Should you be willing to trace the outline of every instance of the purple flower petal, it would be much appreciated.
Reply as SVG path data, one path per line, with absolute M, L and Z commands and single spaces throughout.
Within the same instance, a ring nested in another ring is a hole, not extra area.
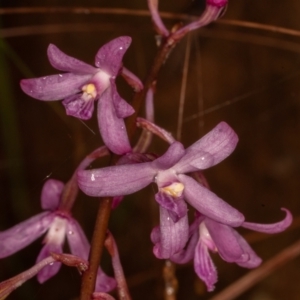
M 150 238 L 152 242 L 152 243 L 156 244 L 160 242 L 161 238 L 160 228 L 161 227 L 157 226 L 153 228 L 151 232 Z
M 115 279 L 106 275 L 100 267 L 98 269 L 96 282 L 95 287 L 95 292 L 109 292 L 116 288 L 117 284 Z
M 186 149 L 186 154 L 176 167 L 177 172 L 183 173 L 195 171 L 197 169 L 205 169 L 209 167 L 213 166 L 219 163 L 230 155 L 234 150 L 238 141 L 238 137 L 231 127 L 225 122 L 220 122 L 217 126 L 204 136 L 198 141 Z M 188 164 L 190 162 L 191 165 L 189 169 Z
M 112 99 L 114 98 L 114 91 L 110 86 L 102 95 L 98 102 L 98 108 L 97 112 L 99 129 L 103 140 L 106 146 L 114 153 L 121 155 L 131 151 L 131 147 L 129 141 L 125 125 L 124 120 L 120 118 L 118 118 L 114 107 Z
M 188 202 L 197 210 L 202 214 L 218 222 L 235 227 L 240 226 L 244 220 L 244 216 L 237 210 L 228 204 L 220 198 L 218 196 L 196 182 L 195 180 L 188 176 L 184 175 L 178 175 L 179 180 L 183 183 L 185 187 L 183 191 L 184 197 L 187 202 Z
M 43 283 L 52 277 L 57 274 L 61 267 L 61 262 L 54 262 L 53 264 L 49 264 L 39 271 L 37 275 L 38 282 L 41 284 Z M 62 253 L 62 245 L 50 244 L 46 243 L 40 252 L 37 259 L 36 263 L 38 263 L 51 255 L 51 252 L 58 253 Z
M 199 236 L 198 231 L 195 231 L 190 238 L 185 248 L 181 251 L 175 254 L 171 257 L 171 261 L 172 261 L 179 264 L 184 264 L 190 261 L 194 258 L 195 253 L 195 249 L 199 239 Z
M 70 250 L 72 254 L 84 259 L 88 259 L 89 250 L 90 246 L 85 234 L 84 233 L 81 227 L 78 222 L 74 219 L 70 219 L 67 225 L 66 234 Z
M 238 241 L 240 245 L 243 249 L 244 253 L 248 254 L 249 258 L 247 261 L 243 262 L 237 262 L 238 265 L 242 267 L 249 268 L 255 268 L 259 266 L 261 264 L 262 260 L 261 258 L 257 256 L 257 255 L 249 245 L 246 241 L 239 233 L 234 230 L 233 229 L 233 233 Z
M 87 260 L 90 248 L 89 243 L 81 227 L 77 221 L 72 219 L 68 222 L 67 231 L 67 238 L 71 253 L 79 257 Z M 96 282 L 95 291 L 98 292 L 108 292 L 116 287 L 116 282 L 114 278 L 109 277 L 103 272 L 101 268 L 99 268 Z
M 29 79 L 25 79 L 21 80 L 20 84 L 23 91 L 28 95 L 36 99 L 47 101 L 59 100 L 80 92 L 80 87 L 86 83 L 93 75 L 79 75 L 71 73 L 67 73 L 63 74 L 52 75 L 38 78 Z
M 220 255 L 225 261 L 230 262 L 246 262 L 249 258 L 248 254 L 244 253 L 244 252 L 240 245 L 238 240 L 233 232 L 234 231 L 231 227 L 227 226 L 206 218 L 204 222 L 208 230 L 210 235 L 216 246 Z
M 173 221 L 174 222 L 176 222 L 181 218 L 187 214 L 187 206 L 183 198 L 184 197 L 175 198 L 170 195 L 167 194 L 162 192 L 159 192 L 155 194 L 155 199 L 161 206 L 167 210 L 168 210 L 169 214 Z
M 0 258 L 3 258 L 13 254 L 20 250 L 24 248 L 42 235 L 48 229 L 52 222 L 54 217 L 54 213 L 44 212 L 18 224 L 7 230 L 0 232 Z
M 207 287 L 208 291 L 213 291 L 215 287 L 216 286 L 214 286 L 217 281 L 217 273 L 216 268 L 209 254 L 208 249 L 204 243 L 203 243 L 200 238 L 199 241 L 197 245 L 195 250 L 194 267 L 196 273 L 199 277 L 202 281 L 203 280 Z
M 161 156 L 155 160 L 154 160 L 152 164 L 154 168 L 157 168 L 163 170 L 168 169 L 172 167 L 184 156 L 185 152 L 185 150 L 182 144 L 178 142 L 173 142 L 170 146 L 166 152 Z
M 100 197 L 110 196 L 111 197 L 131 194 L 147 186 L 153 181 L 156 174 L 156 170 L 152 168 L 151 163 L 141 163 L 139 164 L 123 165 L 107 167 L 105 168 L 90 170 L 83 170 L 78 172 L 78 184 L 81 190 L 89 196 Z
M 47 52 L 48 58 L 52 66 L 57 69 L 63 71 L 75 73 L 80 74 L 92 74 L 96 72 L 97 70 L 96 68 L 81 61 L 77 59 L 67 55 L 57 48 L 54 44 L 50 44 L 48 47 Z
M 283 231 L 290 226 L 293 220 L 292 213 L 291 215 L 290 211 L 284 208 L 282 208 L 280 209 L 286 212 L 286 214 L 285 218 L 281 221 L 276 223 L 270 224 L 260 224 L 256 223 L 244 222 L 242 225 L 242 227 L 252 230 L 271 234 L 278 233 Z
M 215 6 L 219 8 L 221 8 L 227 5 L 228 1 L 229 0 L 206 0 L 207 5 Z
M 43 210 L 50 210 L 52 211 L 58 208 L 62 192 L 64 188 L 64 183 L 58 180 L 53 179 L 49 179 L 44 183 L 41 194 L 41 206 Z
M 73 116 L 83 120 L 87 120 L 91 118 L 93 114 L 94 108 L 94 99 L 84 99 L 84 97 L 82 93 L 78 94 L 72 95 L 63 100 L 62 103 L 64 106 L 66 110 L 67 115 Z
M 116 114 L 118 118 L 125 118 L 131 115 L 135 112 L 132 106 L 128 104 L 125 100 L 121 98 L 117 91 L 115 83 L 112 79 L 111 82 L 112 99 Z
M 187 215 L 181 218 L 178 222 L 174 223 L 168 211 L 160 206 L 160 241 L 154 246 L 153 251 L 155 256 L 161 259 L 168 259 L 172 257 L 176 253 L 180 251 L 184 248 L 186 243 L 188 239 L 188 219 Z
M 116 76 L 119 72 L 122 65 L 122 60 L 124 55 L 131 43 L 131 38 L 128 36 L 121 36 L 107 43 L 101 47 L 96 55 L 95 61 L 95 65 L 111 75 L 112 76 Z

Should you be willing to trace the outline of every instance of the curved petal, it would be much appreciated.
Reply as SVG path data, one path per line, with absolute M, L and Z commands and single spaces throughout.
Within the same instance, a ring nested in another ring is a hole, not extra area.
M 206 188 L 197 183 L 195 180 L 188 176 L 184 175 L 178 175 L 179 180 L 183 183 L 185 187 L 183 191 L 184 197 L 187 202 L 188 202 L 197 210 L 202 214 L 220 223 L 234 227 L 240 226 L 244 220 L 244 216 L 237 210 L 224 201 L 215 194 L 210 191 Z
M 52 66 L 57 69 L 63 71 L 75 73 L 80 74 L 92 74 L 96 72 L 97 70 L 96 68 L 81 61 L 77 59 L 67 55 L 64 53 L 53 44 L 49 44 L 47 51 L 48 58 Z
M 67 227 L 66 234 L 70 250 L 72 254 L 77 256 L 86 260 L 88 259 L 89 250 L 90 246 L 86 236 L 78 222 L 74 219 L 70 219 L 67 225 Z
M 38 282 L 42 284 L 43 283 L 52 277 L 57 274 L 61 267 L 61 262 L 54 262 L 54 263 L 46 265 L 45 267 L 38 272 L 37 276 Z M 40 252 L 37 259 L 36 263 L 38 263 L 51 255 L 51 252 L 58 253 L 62 253 L 62 245 L 50 244 L 46 243 Z
M 174 223 L 168 211 L 160 206 L 160 241 L 154 246 L 153 251 L 154 255 L 158 258 L 163 259 L 168 259 L 172 257 L 176 253 L 182 250 L 185 246 L 189 236 L 188 231 L 188 219 L 187 215 L 181 218 L 178 222 Z
M 194 258 L 195 253 L 195 249 L 199 239 L 199 236 L 198 231 L 195 231 L 190 238 L 188 242 L 186 247 L 181 251 L 175 254 L 171 257 L 171 261 L 172 261 L 179 264 L 183 264 L 188 262 Z
M 155 194 L 155 199 L 158 203 L 159 204 L 168 211 L 170 216 L 174 222 L 176 222 L 181 218 L 187 214 L 187 206 L 183 198 L 183 197 L 174 198 L 172 196 L 162 192 L 159 192 Z
M 107 276 L 100 267 L 98 269 L 96 282 L 95 287 L 95 292 L 109 292 L 116 288 L 117 284 L 115 279 L 112 277 Z
M 116 209 L 122 201 L 124 198 L 124 196 L 117 196 L 113 197 L 112 201 L 112 205 L 111 207 L 112 209 Z
M 167 151 L 161 156 L 152 162 L 153 167 L 162 170 L 168 169 L 173 167 L 185 154 L 185 150 L 183 146 L 180 142 L 173 142 L 169 147 Z
M 41 194 L 41 206 L 43 210 L 52 210 L 52 211 L 58 208 L 60 200 L 61 195 L 64 188 L 64 183 L 58 180 L 53 179 L 49 179 L 44 183 Z
M 209 167 L 213 166 L 219 163 L 230 155 L 234 150 L 238 141 L 238 137 L 231 127 L 225 122 L 221 122 L 213 129 L 203 137 L 192 145 L 186 149 L 186 154 L 178 164 L 176 167 L 176 171 L 178 167 L 178 172 L 183 173 L 195 171 L 197 169 L 205 169 Z
M 261 258 L 257 256 L 257 255 L 246 241 L 238 232 L 234 231 L 233 232 L 240 245 L 243 249 L 244 253 L 246 253 L 249 257 L 249 259 L 247 261 L 243 262 L 237 262 L 238 265 L 245 268 L 253 268 L 257 267 L 261 264 L 262 260 Z
M 121 98 L 117 91 L 115 83 L 115 81 L 111 80 L 111 87 L 112 99 L 116 114 L 118 118 L 125 118 L 131 115 L 135 112 L 132 106 L 126 102 L 123 98 Z
M 151 163 L 144 163 L 136 164 L 113 166 L 99 169 L 89 170 L 82 170 L 78 172 L 78 184 L 81 190 L 89 196 L 100 197 L 109 196 L 111 197 L 131 194 L 149 185 L 154 179 L 156 172 L 152 167 Z
M 91 77 L 91 75 L 80 75 L 69 73 L 59 74 L 53 75 L 37 78 L 29 79 L 25 79 L 21 80 L 20 84 L 23 91 L 28 95 L 34 98 L 39 100 L 50 101 L 59 100 L 80 92 L 81 86 L 87 82 Z
M 248 260 L 249 256 L 244 252 L 237 239 L 233 231 L 234 231 L 231 227 L 227 226 L 206 218 L 204 222 L 214 243 L 218 250 L 218 252 L 223 259 L 228 262 L 244 262 Z
M 124 121 L 122 118 L 118 118 L 113 104 L 114 91 L 110 86 L 101 96 L 98 102 L 98 108 L 97 113 L 99 129 L 103 140 L 106 146 L 114 153 L 121 155 L 131 151 L 131 148 L 126 129 Z
M 122 65 L 122 60 L 125 53 L 129 47 L 131 43 L 131 38 L 128 36 L 121 36 L 107 43 L 101 47 L 96 55 L 95 60 L 95 65 L 111 75 L 112 76 L 116 76 L 119 72 Z
M 196 273 L 199 277 L 202 281 L 203 280 L 207 287 L 208 291 L 213 291 L 215 287 L 216 286 L 214 286 L 217 281 L 217 273 L 216 268 L 209 254 L 208 249 L 204 243 L 203 243 L 200 238 L 199 241 L 197 245 L 196 245 L 194 261 L 194 268 Z
M 3 258 L 13 254 L 20 250 L 24 248 L 42 235 L 49 227 L 54 217 L 54 213 L 44 212 L 33 217 L 23 222 L 18 224 L 7 230 L 0 232 L 0 258 Z
M 160 228 L 161 227 L 157 226 L 153 228 L 150 235 L 150 240 L 151 238 L 152 243 L 156 244 L 160 242 L 161 237 Z
M 68 222 L 67 233 L 67 238 L 71 253 L 77 256 L 87 260 L 90 248 L 89 243 L 81 227 L 77 221 L 72 219 Z M 116 282 L 114 278 L 109 277 L 103 272 L 101 268 L 99 268 L 96 282 L 95 291 L 98 292 L 106 292 L 110 291 L 116 287 Z
M 62 103 L 64 106 L 66 110 L 66 114 L 83 120 L 87 120 L 91 118 L 93 114 L 94 110 L 94 99 L 84 99 L 84 97 L 81 92 L 80 94 L 71 95 L 63 100 Z
M 270 224 L 260 224 L 256 223 L 244 222 L 242 225 L 242 227 L 252 230 L 260 232 L 262 232 L 270 234 L 278 233 L 283 231 L 290 226 L 293 220 L 292 213 L 291 215 L 290 211 L 284 208 L 281 208 L 281 210 L 286 212 L 286 214 L 285 218 L 281 221 L 276 223 Z

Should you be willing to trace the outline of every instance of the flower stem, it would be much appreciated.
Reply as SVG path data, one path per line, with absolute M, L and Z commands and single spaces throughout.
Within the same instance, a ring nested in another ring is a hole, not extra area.
M 104 198 L 101 199 L 94 231 L 91 244 L 91 249 L 89 257 L 89 269 L 83 274 L 80 300 L 91 300 L 96 280 L 97 272 L 101 258 L 102 253 L 109 219 L 111 211 L 112 198 Z M 126 119 L 126 126 L 129 140 L 132 141 L 136 128 L 136 119 L 139 113 L 142 103 L 146 96 L 147 92 L 151 87 L 155 81 L 161 68 L 171 51 L 175 46 L 188 32 L 187 30 L 179 36 L 174 31 L 169 36 L 162 39 L 162 42 L 155 57 L 151 68 L 144 82 L 144 89 L 136 93 L 133 98 L 131 104 L 135 111 L 136 112 Z M 117 155 L 112 155 L 111 165 L 117 161 L 118 157 Z M 208 25 L 206 23 L 202 25 Z
M 105 241 L 108 224 L 109 219 L 111 211 L 112 198 L 107 197 L 105 198 L 100 198 L 100 202 L 92 239 L 91 244 L 91 248 L 89 256 L 89 268 L 84 273 L 82 277 L 82 281 L 81 290 L 80 300 L 88 300 L 92 299 L 92 295 L 94 291 L 97 274 L 98 269 L 102 254 L 103 250 L 104 241 Z

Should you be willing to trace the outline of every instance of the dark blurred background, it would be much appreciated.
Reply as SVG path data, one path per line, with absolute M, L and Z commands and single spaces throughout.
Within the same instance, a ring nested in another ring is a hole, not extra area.
M 222 120 L 228 122 L 239 135 L 240 141 L 236 150 L 227 160 L 204 172 L 213 191 L 244 213 L 248 221 L 264 223 L 280 221 L 283 217 L 280 207 L 291 209 L 296 219 L 295 225 L 287 232 L 273 236 L 251 235 L 252 246 L 265 261 L 297 240 L 299 233 L 298 223 L 300 194 L 300 41 L 298 37 L 266 30 L 246 28 L 227 24 L 228 20 L 239 20 L 300 30 L 299 12 L 300 2 L 295 0 L 280 1 L 264 0 L 231 0 L 223 20 L 196 31 L 182 41 L 172 52 L 159 75 L 155 100 L 156 123 L 176 135 L 180 89 L 187 43 L 191 46 L 182 131 L 182 141 L 187 147 Z M 147 9 L 146 0 L 116 1 L 75 0 L 71 1 L 46 0 L 42 1 L 11 0 L 0 2 L 1 8 L 18 7 L 86 7 L 85 13 L 54 13 L 50 11 L 43 13 L 1 14 L 0 91 L 0 231 L 4 230 L 40 212 L 40 191 L 47 177 L 67 181 L 82 158 L 102 143 L 95 118 L 84 123 L 66 115 L 60 102 L 47 103 L 35 100 L 22 93 L 19 86 L 20 79 L 58 73 L 49 64 L 46 53 L 48 44 L 53 43 L 66 53 L 94 65 L 94 56 L 101 45 L 120 35 L 130 35 L 134 40 L 124 59 L 124 64 L 142 79 L 146 76 L 156 52 L 155 36 L 149 16 L 140 16 L 93 13 L 88 7 L 108 8 Z M 153 258 L 150 231 L 158 222 L 157 206 L 154 200 L 154 189 L 150 186 L 144 190 L 126 198 L 112 215 L 110 229 L 116 238 L 133 299 L 163 299 L 162 261 Z M 264 300 L 299 299 L 300 259 L 296 258 L 238 298 L 248 300 Z M 76 270 L 64 266 L 59 274 L 41 286 L 34 278 L 13 293 L 9 299 L 77 299 L 80 287 L 80 279 Z M 208 294 L 194 273 L 192 264 L 178 267 L 177 272 L 179 283 L 178 299 L 207 299 L 249 271 L 232 264 L 225 263 L 216 255 L 213 256 L 220 276 L 215 293 Z M 8 258 L 0 260 L 0 281 L 8 279 L 33 265 L 41 247 L 42 237 L 33 244 Z M 97 200 L 86 197 L 81 193 L 72 213 L 81 224 L 90 240 L 98 204 Z M 160 11 L 200 15 L 204 7 L 204 0 L 180 1 L 160 1 Z M 133 92 L 120 77 L 118 84 L 119 93 L 130 102 Z M 155 137 L 150 152 L 161 153 L 166 149 L 166 145 Z M 109 256 L 105 254 L 102 261 L 103 268 L 112 275 Z M 165 21 L 169 28 L 180 20 L 175 17 Z M 94 167 L 108 163 L 105 159 L 91 165 Z M 243 231 L 247 238 L 249 232 Z

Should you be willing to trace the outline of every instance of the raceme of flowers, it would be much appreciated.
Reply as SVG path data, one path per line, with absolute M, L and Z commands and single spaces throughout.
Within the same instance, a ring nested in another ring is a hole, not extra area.
M 134 193 L 154 182 L 158 188 L 154 198 L 159 205 L 160 224 L 151 231 L 151 239 L 154 245 L 153 252 L 158 259 L 169 259 L 180 264 L 194 259 L 195 272 L 205 283 L 209 291 L 213 290 L 217 279 L 216 269 L 208 251 L 218 252 L 226 262 L 234 262 L 243 267 L 250 268 L 257 266 L 262 262 L 245 240 L 237 232 L 235 228 L 242 227 L 262 232 L 275 233 L 285 230 L 292 222 L 291 213 L 285 209 L 286 217 L 281 222 L 267 225 L 246 222 L 243 214 L 215 194 L 204 184 L 195 179 L 193 174 L 217 165 L 229 156 L 234 150 L 238 141 L 237 135 L 227 123 L 221 122 L 203 137 L 187 148 L 177 141 L 172 141 L 167 151 L 159 157 L 144 153 L 135 153 L 130 144 L 125 125 L 124 119 L 134 113 L 133 107 L 120 97 L 116 85 L 116 77 L 121 74 L 132 87 L 144 88 L 138 78 L 122 66 L 122 59 L 131 42 L 131 37 L 121 36 L 109 42 L 100 48 L 96 55 L 94 67 L 65 54 L 54 45 L 50 44 L 48 48 L 48 58 L 53 67 L 65 73 L 30 79 L 21 80 L 21 87 L 24 92 L 34 98 L 45 101 L 61 100 L 68 115 L 86 120 L 92 117 L 94 109 L 94 102 L 98 100 L 97 116 L 100 133 L 105 144 L 110 151 L 121 156 L 116 165 L 98 169 L 86 170 L 79 170 L 77 174 L 78 185 L 83 192 L 92 197 L 115 197 L 114 208 L 127 195 Z M 65 237 L 73 254 L 87 260 L 90 246 L 81 227 L 68 210 L 60 209 L 60 203 L 65 185 L 57 180 L 51 179 L 45 182 L 41 196 L 42 207 L 45 211 L 7 230 L 0 232 L 0 258 L 4 258 L 22 249 L 47 232 L 42 249 L 36 261 L 41 261 L 53 253 L 62 253 Z M 116 285 L 115 279 L 107 277 L 99 267 L 95 292 L 106 292 L 112 290 Z M 57 262 L 44 267 L 38 274 L 38 281 L 43 283 L 59 271 L 61 263 Z M 188 204 L 196 210 L 195 220 L 189 226 L 188 213 Z M 206 2 L 219 9 L 228 2 L 218 0 Z

